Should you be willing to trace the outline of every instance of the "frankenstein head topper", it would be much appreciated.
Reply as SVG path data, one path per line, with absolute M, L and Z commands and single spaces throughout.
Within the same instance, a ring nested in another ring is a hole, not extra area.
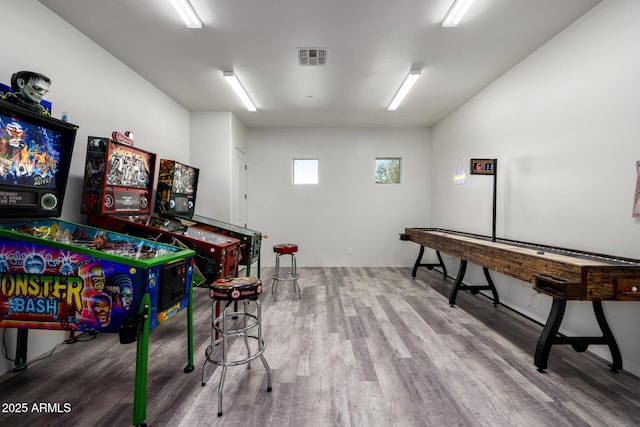
M 44 96 L 49 92 L 51 81 L 47 76 L 36 72 L 28 71 L 18 71 L 11 76 L 11 92 L 4 95 L 4 99 L 8 101 L 29 109 L 33 110 L 45 115 L 50 115 L 46 108 L 40 104 Z

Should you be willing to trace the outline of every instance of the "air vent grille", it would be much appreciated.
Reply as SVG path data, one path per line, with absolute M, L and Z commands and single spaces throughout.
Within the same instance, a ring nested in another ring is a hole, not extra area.
M 328 51 L 326 48 L 298 48 L 298 60 L 300 66 L 322 66 L 326 65 L 327 61 L 327 57 Z

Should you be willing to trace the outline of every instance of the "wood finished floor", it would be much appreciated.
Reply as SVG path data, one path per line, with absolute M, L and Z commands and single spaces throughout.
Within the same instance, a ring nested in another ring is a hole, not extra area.
M 589 353 L 577 353 L 565 346 L 553 346 L 547 373 L 539 373 L 533 365 L 533 353 L 541 327 L 503 307 L 494 307 L 486 297 L 460 292 L 455 308 L 450 307 L 446 296 L 452 280 L 443 281 L 441 274 L 422 269 L 414 281 L 408 268 L 305 268 L 301 270 L 302 300 L 291 293 L 291 286 L 280 285 L 278 301 L 272 302 L 268 278 L 262 299 L 266 358 L 272 370 L 273 391 L 267 394 L 265 369 L 257 359 L 248 371 L 245 366 L 229 368 L 225 384 L 223 417 L 217 417 L 217 385 L 220 369 L 208 363 L 206 385 L 201 387 L 201 367 L 209 340 L 210 300 L 204 288 L 194 289 L 194 313 L 195 371 L 183 373 L 186 362 L 186 311 L 151 332 L 146 423 L 150 426 L 554 426 L 637 426 L 640 422 L 640 379 L 624 371 L 612 374 L 604 361 Z M 91 341 L 62 346 L 49 358 L 31 365 L 26 371 L 0 376 L 0 403 L 25 402 L 71 403 L 72 409 L 68 414 L 0 414 L 0 426 L 131 426 L 135 345 L 120 345 L 116 335 L 104 334 Z M 268 277 L 273 269 L 262 270 L 262 278 Z

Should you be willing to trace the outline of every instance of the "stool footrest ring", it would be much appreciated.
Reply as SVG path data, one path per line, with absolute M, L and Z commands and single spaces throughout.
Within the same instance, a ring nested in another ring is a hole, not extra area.
M 208 346 L 205 352 L 205 356 L 208 362 L 221 366 L 237 366 L 245 364 L 254 360 L 259 357 L 263 355 L 266 347 L 263 340 L 259 342 L 259 337 L 251 335 L 247 335 L 247 338 L 251 338 L 258 341 L 259 346 L 256 352 L 252 354 L 248 355 L 241 359 L 233 360 L 228 360 L 226 361 L 218 359 L 212 355 L 214 348 L 222 343 L 222 339 L 216 340 L 214 344 Z
M 271 278 L 272 280 L 287 281 L 295 280 L 299 279 L 300 276 L 298 274 L 292 275 L 291 275 L 281 276 L 283 275 L 277 276 L 274 274 Z
M 227 337 L 231 337 L 242 336 L 244 332 L 252 329 L 258 326 L 259 322 L 257 316 L 253 314 L 249 313 L 241 312 L 226 312 L 227 318 L 233 319 L 234 323 L 238 323 L 242 322 L 242 319 L 252 319 L 251 323 L 245 323 L 242 327 L 232 328 L 227 328 L 226 333 L 221 326 L 223 320 L 223 316 L 217 317 L 212 323 L 212 329 L 220 334 L 225 333 Z

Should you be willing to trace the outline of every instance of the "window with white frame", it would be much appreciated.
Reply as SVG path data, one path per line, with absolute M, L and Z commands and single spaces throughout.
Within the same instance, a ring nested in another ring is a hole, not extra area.
M 375 158 L 375 182 L 378 184 L 400 184 L 400 168 L 401 158 Z
M 318 184 L 318 173 L 319 159 L 293 159 L 293 184 Z

